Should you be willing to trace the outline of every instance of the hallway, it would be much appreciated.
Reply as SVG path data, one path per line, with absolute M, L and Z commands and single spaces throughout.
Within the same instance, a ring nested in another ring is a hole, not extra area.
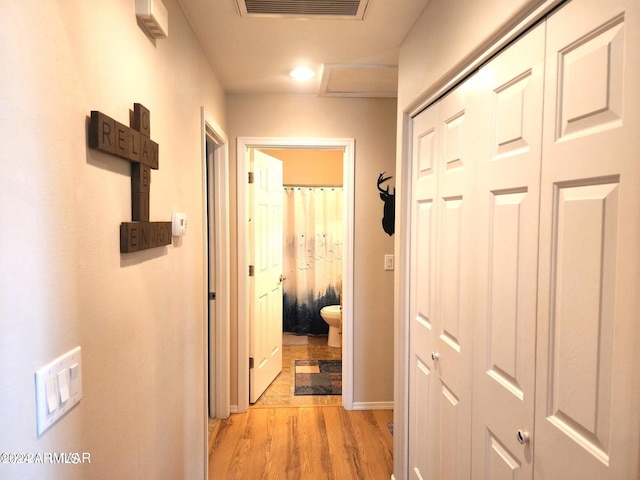
M 342 409 L 342 395 L 294 396 L 294 380 L 293 376 L 295 360 L 308 359 L 328 360 L 341 358 L 342 349 L 327 346 L 327 336 L 309 336 L 307 345 L 283 345 L 283 370 L 261 397 L 245 414 L 235 414 L 210 426 L 209 445 L 209 480 L 277 479 L 308 480 L 327 479 L 347 479 L 388 480 L 392 472 L 392 436 L 388 427 L 393 418 L 393 410 L 359 411 L 347 411 Z
M 231 415 L 228 419 L 217 422 L 209 438 L 209 480 L 228 480 L 283 479 L 298 480 L 345 479 L 388 480 L 392 473 L 392 436 L 387 426 L 393 416 L 393 410 L 357 411 L 346 411 L 340 406 L 319 406 L 312 407 L 250 408 L 247 413 Z

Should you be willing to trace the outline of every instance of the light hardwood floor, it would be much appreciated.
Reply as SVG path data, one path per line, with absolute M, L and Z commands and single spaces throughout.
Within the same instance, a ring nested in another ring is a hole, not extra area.
M 209 438 L 209 480 L 216 480 L 319 480 L 324 479 L 347 480 L 389 480 L 392 473 L 392 436 L 386 424 L 392 421 L 392 410 L 358 411 L 346 411 L 340 406 L 253 408 L 242 414 L 233 414 L 228 419 L 217 421 Z
M 244 414 L 232 414 L 228 419 L 211 422 L 209 440 L 209 480 L 319 480 L 323 479 L 346 480 L 364 479 L 369 480 L 389 480 L 392 473 L 392 436 L 388 428 L 393 416 L 392 410 L 360 411 L 347 411 L 342 409 L 342 396 L 294 396 L 293 363 L 299 359 L 341 359 L 341 349 L 326 346 L 326 337 L 310 337 L 308 346 L 283 346 L 283 370 L 259 400 Z

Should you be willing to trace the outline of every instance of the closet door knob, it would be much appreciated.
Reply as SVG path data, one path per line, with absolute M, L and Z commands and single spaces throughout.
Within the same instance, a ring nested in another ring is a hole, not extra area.
M 286 276 L 284 275 L 280 275 L 279 279 L 281 283 L 282 282 L 285 280 L 286 280 Z
M 523 445 L 529 442 L 529 440 L 530 436 L 528 432 L 523 430 L 518 430 L 517 433 L 517 439 L 519 443 Z
M 435 352 L 432 352 L 431 357 L 433 361 L 438 361 L 439 359 L 439 353 Z

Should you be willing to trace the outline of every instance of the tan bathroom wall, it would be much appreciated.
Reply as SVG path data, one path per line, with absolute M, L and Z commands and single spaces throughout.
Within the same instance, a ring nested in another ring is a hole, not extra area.
M 280 150 L 270 149 L 262 149 L 263 152 L 283 161 L 283 183 L 286 185 L 342 185 L 343 181 L 343 152 L 339 150 L 284 149 Z

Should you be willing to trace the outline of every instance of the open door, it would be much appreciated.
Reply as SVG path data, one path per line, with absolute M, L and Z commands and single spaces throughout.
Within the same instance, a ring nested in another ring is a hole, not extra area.
M 282 275 L 283 271 L 282 216 L 282 175 L 283 169 L 281 161 L 256 150 L 252 150 L 250 157 L 251 161 L 252 183 L 249 190 L 250 199 L 248 256 L 250 260 L 249 283 L 250 296 L 249 305 L 250 329 L 249 336 L 250 375 L 249 382 L 249 401 L 254 404 L 280 372 L 282 368 Z

